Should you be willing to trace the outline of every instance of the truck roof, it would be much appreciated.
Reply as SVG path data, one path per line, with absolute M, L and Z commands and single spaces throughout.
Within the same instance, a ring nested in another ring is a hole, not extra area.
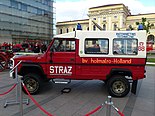
M 54 38 L 75 38 L 76 36 L 76 31 L 71 32 L 62 34 L 57 34 L 59 35 L 54 36 Z
M 136 34 L 135 37 L 141 33 L 142 34 L 146 34 L 146 31 L 145 30 L 137 31 L 84 31 L 79 30 L 75 31 L 67 33 L 61 34 L 54 36 L 54 38 L 72 38 L 79 39 L 90 38 L 94 37 L 92 38 L 102 38 L 100 37 L 109 38 L 111 36 L 115 37 L 114 36 L 114 35 L 116 36 L 118 34 L 126 34 L 128 35 L 127 38 L 131 38 L 129 37 L 133 35 L 131 34 Z

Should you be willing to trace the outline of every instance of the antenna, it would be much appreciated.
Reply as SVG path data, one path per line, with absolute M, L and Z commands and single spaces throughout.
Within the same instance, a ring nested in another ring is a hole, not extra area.
M 102 31 L 104 29 L 94 21 L 92 19 L 92 21 L 97 28 Z

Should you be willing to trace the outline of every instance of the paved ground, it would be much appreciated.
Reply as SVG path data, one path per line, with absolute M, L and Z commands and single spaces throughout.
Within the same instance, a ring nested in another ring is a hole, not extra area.
M 87 113 L 106 101 L 108 94 L 105 87 L 103 82 L 94 80 L 92 81 L 71 81 L 73 82 L 67 85 L 53 84 L 52 83 L 46 84 L 39 95 L 35 95 L 33 96 L 34 98 L 42 107 L 55 116 L 83 116 Z M 155 116 L 155 67 L 151 67 L 149 66 L 150 67 L 146 67 L 147 71 L 147 78 L 140 81 L 139 82 L 138 89 L 138 93 L 137 95 L 129 94 L 125 97 L 123 98 L 112 98 L 114 105 L 118 107 L 125 115 L 126 116 Z M 6 100 L 7 100 L 15 99 L 15 90 L 12 91 L 12 92 L 4 96 L 0 96 L 0 116 L 19 116 L 19 105 L 10 105 L 4 109 L 3 106 Z M 0 72 L 0 94 L 6 91 L 10 88 L 11 88 L 15 80 L 10 78 L 9 77 L 9 73 L 10 72 L 6 71 L 4 72 Z M 23 105 L 24 116 L 46 116 L 30 99 L 30 104 L 28 105 Z M 106 110 L 104 106 L 103 108 L 91 116 L 106 116 Z M 70 87 L 72 92 L 68 93 L 61 94 L 61 90 L 66 87 Z M 111 116 L 118 116 L 118 115 L 113 109 Z M 28 98 L 28 96 L 24 94 L 24 98 Z
M 147 55 L 147 58 L 155 58 L 155 55 Z

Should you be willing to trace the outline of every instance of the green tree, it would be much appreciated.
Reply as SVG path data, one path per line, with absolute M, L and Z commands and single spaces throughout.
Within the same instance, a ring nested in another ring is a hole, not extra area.
M 136 22 L 136 25 L 142 24 L 144 29 L 144 31 L 145 29 L 147 33 L 150 33 L 150 30 L 152 26 L 153 28 L 154 24 L 152 24 L 148 21 L 147 20 L 147 19 L 143 17 L 141 23 L 140 22 Z
M 129 27 L 127 27 L 131 30 L 133 30 L 135 29 L 131 26 L 133 25 L 129 25 Z

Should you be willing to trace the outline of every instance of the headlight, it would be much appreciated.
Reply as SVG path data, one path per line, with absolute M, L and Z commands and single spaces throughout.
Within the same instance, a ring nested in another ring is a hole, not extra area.
M 14 59 L 12 57 L 9 62 L 9 66 L 11 70 L 14 66 Z

